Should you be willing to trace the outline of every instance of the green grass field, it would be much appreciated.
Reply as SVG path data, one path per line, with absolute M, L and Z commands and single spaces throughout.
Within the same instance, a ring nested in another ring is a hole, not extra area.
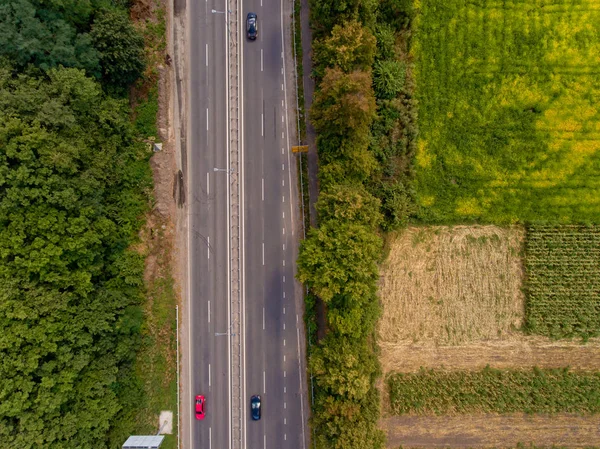
M 524 0 L 516 1 L 416 0 L 415 32 L 412 47 L 419 104 L 420 135 L 416 159 L 417 173 L 416 185 L 421 219 L 430 222 L 453 222 L 469 220 L 498 223 L 547 221 L 559 223 L 600 222 L 600 40 L 600 0 Z
M 600 335 L 600 226 L 528 226 L 525 248 L 526 288 L 527 293 L 526 310 L 526 326 L 531 333 L 541 334 L 554 338 L 565 338 L 580 337 L 584 339 Z
M 563 369 L 501 370 L 486 368 L 478 372 L 462 371 L 422 370 L 416 373 L 399 373 L 390 375 L 385 379 L 389 394 L 391 411 L 395 414 L 437 415 L 471 413 L 587 413 L 596 414 L 600 412 L 600 373 L 574 372 Z

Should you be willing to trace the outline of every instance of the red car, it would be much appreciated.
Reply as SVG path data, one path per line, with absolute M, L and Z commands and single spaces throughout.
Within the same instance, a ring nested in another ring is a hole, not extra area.
M 202 395 L 197 395 L 195 398 L 195 415 L 197 420 L 203 420 L 205 417 L 204 404 L 205 406 L 205 397 Z

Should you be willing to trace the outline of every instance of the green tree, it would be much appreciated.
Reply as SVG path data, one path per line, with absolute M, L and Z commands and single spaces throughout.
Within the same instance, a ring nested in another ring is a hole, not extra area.
M 349 73 L 355 70 L 369 71 L 373 63 L 376 47 L 376 40 L 370 30 L 363 26 L 357 20 L 352 20 L 339 25 L 334 25 L 331 35 L 321 40 L 317 40 L 314 45 L 314 54 L 315 68 L 321 76 L 325 67 L 339 67 L 344 73 Z M 322 67 L 322 70 L 317 70 Z
M 395 43 L 396 37 L 394 29 L 390 25 L 386 23 L 378 23 L 375 30 L 375 35 L 377 42 L 377 59 L 395 59 Z
M 318 391 L 315 397 L 315 406 L 316 410 L 312 420 L 313 427 L 316 429 L 315 442 L 317 449 L 382 449 L 385 445 L 385 438 L 383 432 L 377 428 L 377 421 L 379 417 L 378 397 L 377 390 L 372 388 L 366 398 L 356 401 Z
M 123 88 L 127 87 L 140 77 L 145 68 L 144 49 L 144 39 L 132 24 L 126 14 L 116 10 L 105 10 L 97 15 L 92 25 L 91 35 L 94 46 L 99 52 L 103 75 L 107 82 L 114 86 Z
M 356 135 L 361 136 L 368 135 L 370 125 L 375 116 L 376 105 L 371 83 L 371 77 L 368 72 L 357 71 L 347 74 L 337 68 L 328 68 L 316 94 L 310 111 L 311 119 L 318 133 L 322 136 L 336 135 L 351 138 Z
M 13 68 L 0 60 L 0 336 L 0 440 L 3 448 L 106 448 L 107 434 L 122 412 L 122 397 L 132 393 L 119 387 L 138 346 L 141 321 L 139 306 L 142 298 L 143 258 L 138 254 L 126 251 L 137 231 L 147 202 L 142 190 L 150 185 L 149 167 L 140 172 L 140 164 L 147 165 L 144 147 L 134 141 L 127 103 L 106 97 L 98 84 L 78 69 L 51 69 L 44 75 L 35 70 L 15 76 Z
M 372 297 L 375 291 L 378 272 L 376 263 L 379 257 L 382 245 L 381 239 L 368 227 L 360 224 L 348 222 L 339 222 L 331 220 L 322 223 L 318 229 L 311 229 L 306 240 L 301 243 L 298 261 L 298 279 L 310 287 L 325 302 L 331 301 L 335 295 L 348 295 L 352 297 Z
M 357 340 L 342 336 L 329 334 L 324 342 L 316 347 L 313 351 L 309 361 L 312 372 L 316 377 L 316 381 L 319 388 L 324 389 L 328 392 L 353 400 L 359 400 L 364 398 L 370 390 L 372 378 L 378 370 L 377 358 L 369 349 L 364 339 Z
M 310 0 L 311 25 L 318 36 L 326 34 L 329 31 L 336 25 L 351 20 L 357 20 L 369 28 L 373 28 L 375 24 L 375 16 L 379 0 Z
M 322 221 L 336 220 L 338 222 L 350 222 L 364 224 L 376 230 L 382 219 L 380 211 L 380 201 L 369 193 L 362 185 L 350 184 L 335 184 L 320 194 L 317 206 L 318 217 Z
M 389 99 L 394 98 L 397 94 L 401 92 L 404 87 L 406 78 L 406 66 L 404 62 L 393 60 L 380 60 L 375 63 L 373 72 L 374 78 L 374 85 L 378 98 Z

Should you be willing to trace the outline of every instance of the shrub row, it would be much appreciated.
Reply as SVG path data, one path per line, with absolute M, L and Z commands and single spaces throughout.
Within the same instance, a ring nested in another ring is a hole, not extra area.
M 378 263 L 382 255 L 382 240 L 378 233 L 382 226 L 388 228 L 403 224 L 412 209 L 412 196 L 408 183 L 398 182 L 400 172 L 410 174 L 410 153 L 415 135 L 413 107 L 414 103 L 406 92 L 407 64 L 397 61 L 396 42 L 397 30 L 391 24 L 377 24 L 377 2 L 360 0 L 347 3 L 325 0 L 312 0 L 311 13 L 315 39 L 313 43 L 313 72 L 317 85 L 310 116 L 317 132 L 319 163 L 320 198 L 317 204 L 319 228 L 311 230 L 301 246 L 298 261 L 298 276 L 326 305 L 328 334 L 311 351 L 309 362 L 316 384 L 312 423 L 317 448 L 363 449 L 384 447 L 384 435 L 377 427 L 379 416 L 379 396 L 374 384 L 380 373 L 374 340 L 374 327 L 380 312 L 377 295 Z M 390 6 L 397 2 L 382 2 Z M 380 118 L 378 110 L 385 112 Z

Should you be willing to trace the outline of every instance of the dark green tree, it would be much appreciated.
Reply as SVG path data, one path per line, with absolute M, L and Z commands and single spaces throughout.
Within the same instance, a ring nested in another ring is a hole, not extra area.
M 96 16 L 92 25 L 91 36 L 94 46 L 99 53 L 103 76 L 108 83 L 114 86 L 122 88 L 127 87 L 140 77 L 145 68 L 144 49 L 144 41 L 143 37 L 132 24 L 127 15 L 117 10 L 106 9 Z

